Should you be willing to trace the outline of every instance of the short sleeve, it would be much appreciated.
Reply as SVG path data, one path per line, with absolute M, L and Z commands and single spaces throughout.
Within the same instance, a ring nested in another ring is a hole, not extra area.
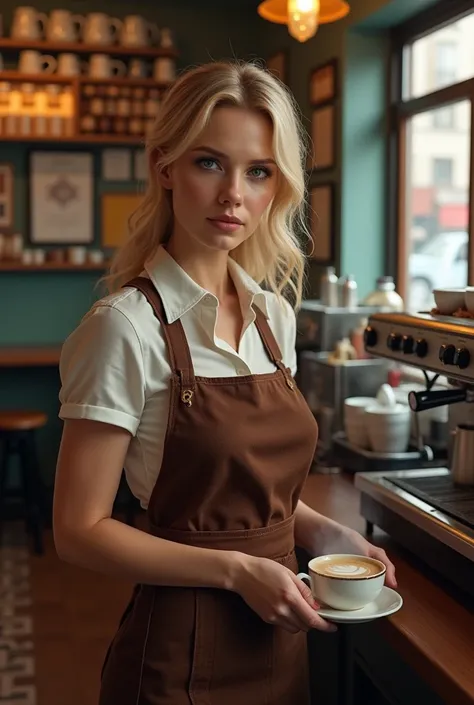
M 61 419 L 86 419 L 104 422 L 124 428 L 135 436 L 145 404 L 145 381 L 142 348 L 133 324 L 123 312 L 110 306 L 99 305 L 89 313 L 65 342 L 61 353 L 60 366 L 61 388 L 59 397 L 61 405 L 59 415 Z

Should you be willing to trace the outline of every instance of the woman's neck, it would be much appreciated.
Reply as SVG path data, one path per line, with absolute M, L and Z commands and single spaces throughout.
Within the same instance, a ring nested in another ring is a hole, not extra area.
M 188 241 L 183 247 L 176 238 L 171 237 L 166 246 L 167 251 L 190 277 L 200 286 L 216 296 L 220 301 L 224 301 L 227 297 L 236 291 L 228 270 L 228 252 L 205 249 Z

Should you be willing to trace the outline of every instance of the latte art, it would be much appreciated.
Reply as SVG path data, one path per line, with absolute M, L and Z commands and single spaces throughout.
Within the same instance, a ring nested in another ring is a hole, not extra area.
M 336 576 L 344 576 L 348 577 L 365 575 L 369 575 L 370 571 L 369 567 L 365 566 L 357 565 L 341 565 L 336 564 L 327 566 L 327 572 Z
M 344 558 L 333 558 L 321 561 L 313 568 L 321 575 L 335 578 L 348 579 L 361 579 L 375 576 L 381 574 L 381 568 L 379 564 L 368 559 L 360 557 L 351 558 L 346 557 Z

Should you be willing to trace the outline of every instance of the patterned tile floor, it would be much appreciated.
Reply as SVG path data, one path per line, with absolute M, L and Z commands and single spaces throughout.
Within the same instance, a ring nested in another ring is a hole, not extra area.
M 9 526 L 0 549 L 0 705 L 97 705 L 100 671 L 105 653 L 132 588 L 128 582 L 93 573 L 60 561 L 55 552 L 51 530 L 45 532 L 45 553 L 42 557 L 31 554 L 26 544 L 25 535 L 20 524 L 19 528 Z
M 37 705 L 37 691 L 35 681 L 35 657 L 33 637 L 33 625 L 31 579 L 28 550 L 26 546 L 25 534 L 21 528 L 8 528 L 0 546 L 0 704 L 5 705 Z

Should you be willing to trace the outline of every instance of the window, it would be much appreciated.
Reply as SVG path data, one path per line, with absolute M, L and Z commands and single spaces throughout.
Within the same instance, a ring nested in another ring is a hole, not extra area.
M 430 32 L 428 28 L 419 32 L 422 36 L 415 36 L 410 40 L 403 42 L 403 67 L 405 75 L 405 83 L 403 87 L 404 99 L 415 98 L 468 79 L 474 77 L 474 50 L 472 39 L 474 28 L 474 14 L 472 13 L 459 19 L 453 18 L 449 21 L 444 22 L 441 28 L 432 27 Z M 459 0 L 442 0 L 441 4 L 454 13 Z M 427 13 L 426 21 L 431 23 L 434 13 Z M 405 35 L 409 33 L 409 27 L 405 28 L 399 28 Z
M 453 158 L 434 158 L 433 160 L 433 176 L 432 181 L 434 186 L 451 186 L 453 178 Z
M 455 110 L 451 105 L 446 107 L 437 109 L 438 110 L 433 111 L 433 127 L 436 129 L 450 129 L 455 128 Z
M 392 181 L 391 226 L 393 234 L 392 271 L 397 273 L 397 286 L 409 311 L 429 310 L 434 303 L 432 293 L 434 288 L 474 284 L 474 272 L 470 265 L 470 249 L 469 215 L 474 185 L 471 181 L 471 120 L 474 97 L 474 12 L 466 13 L 467 3 L 463 0 L 440 0 L 438 18 L 434 10 L 424 13 L 393 33 L 393 42 L 398 70 L 392 74 L 400 77 L 397 84 L 392 86 L 393 114 L 390 171 Z
M 458 47 L 456 42 L 439 42 L 435 44 L 435 83 L 434 88 L 441 88 L 454 83 L 456 79 L 457 51 Z

